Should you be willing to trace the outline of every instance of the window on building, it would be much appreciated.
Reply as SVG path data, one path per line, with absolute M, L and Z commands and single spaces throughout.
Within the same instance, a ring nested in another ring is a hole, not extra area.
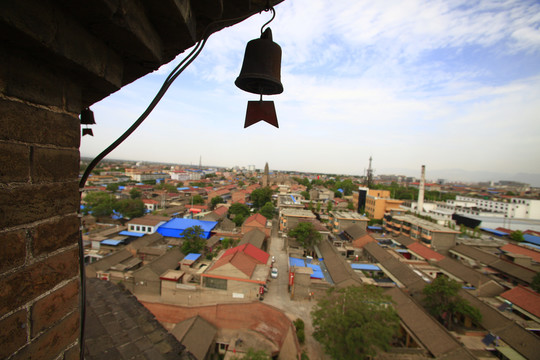
M 142 232 L 146 232 L 146 227 L 144 226 L 142 226 L 141 229 Z
M 136 231 L 140 231 L 140 226 L 136 226 Z
M 133 231 L 135 230 L 135 226 L 134 225 L 130 225 L 130 230 Z

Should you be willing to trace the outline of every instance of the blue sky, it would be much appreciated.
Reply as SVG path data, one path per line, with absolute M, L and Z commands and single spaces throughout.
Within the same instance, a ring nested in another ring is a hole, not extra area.
M 201 54 L 170 88 L 161 102 L 138 130 L 111 154 L 110 158 L 198 164 L 201 156 L 203 164 L 229 167 L 254 165 L 262 169 L 266 161 L 274 169 L 362 175 L 371 155 L 376 174 L 396 173 L 419 176 L 421 164 L 426 165 L 428 178 L 466 177 L 462 180 L 489 180 L 510 179 L 519 173 L 540 174 L 540 3 L 536 1 L 436 1 L 286 0 L 275 8 L 277 18 L 270 24 L 274 41 L 282 47 L 282 94 L 264 98 L 275 102 L 280 129 L 262 122 L 243 129 L 247 101 L 259 98 L 237 88 L 233 83 L 239 73 L 247 42 L 260 36 L 260 28 L 272 15 L 264 12 L 211 36 Z M 115 140 L 145 109 L 172 68 L 182 59 L 181 54 L 176 60 L 126 87 L 93 106 L 97 123 L 93 129 L 95 137 L 82 137 L 81 156 L 94 156 Z

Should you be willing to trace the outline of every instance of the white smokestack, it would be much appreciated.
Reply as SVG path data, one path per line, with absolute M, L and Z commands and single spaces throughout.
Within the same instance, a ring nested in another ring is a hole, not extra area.
M 424 198 L 425 178 L 425 165 L 422 165 L 421 175 L 421 179 L 419 187 L 419 190 L 417 212 L 418 213 L 420 214 L 423 210 Z

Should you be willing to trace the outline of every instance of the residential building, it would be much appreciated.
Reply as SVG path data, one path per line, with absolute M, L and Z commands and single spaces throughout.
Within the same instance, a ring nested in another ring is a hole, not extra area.
M 226 291 L 226 296 L 230 298 L 249 300 L 256 300 L 260 291 L 260 287 L 265 284 L 268 278 L 270 269 L 269 259 L 270 255 L 264 251 L 248 243 L 224 251 L 217 259 L 201 276 L 201 284 L 204 288 L 208 288 Z
M 302 221 L 308 219 L 316 219 L 316 217 L 312 212 L 308 210 L 289 208 L 285 208 L 280 210 L 279 221 L 279 230 L 285 232 L 286 232 L 292 229 Z
M 392 209 L 399 209 L 401 204 L 403 203 L 403 200 L 396 200 L 390 198 L 390 191 L 386 190 L 374 190 L 370 189 L 368 194 L 366 196 L 365 212 L 369 218 L 374 219 L 382 219 L 384 215 Z
M 135 233 L 146 234 L 151 234 L 155 233 L 160 226 L 166 223 L 172 218 L 152 215 L 146 215 L 146 216 L 138 218 L 133 219 L 126 223 L 128 231 Z
M 366 230 L 369 219 L 362 215 L 355 212 L 341 211 L 331 211 L 329 215 L 329 227 L 334 234 L 340 233 L 346 228 L 352 225 L 357 224 L 361 225 Z
M 207 240 L 210 236 L 211 231 L 215 228 L 218 223 L 215 221 L 208 221 L 191 219 L 181 218 L 173 218 L 173 219 L 162 225 L 156 231 L 165 237 L 179 238 L 183 237 L 182 233 L 187 229 L 192 227 L 197 226 L 201 227 L 203 231 L 203 237 Z
M 451 248 L 455 246 L 457 237 L 459 232 L 412 215 L 400 215 L 396 216 L 386 215 L 383 220 L 383 226 L 386 231 L 393 236 L 403 235 L 414 240 L 422 241 L 424 243 L 435 250 L 444 254 Z
M 245 234 L 254 229 L 258 229 L 264 233 L 268 237 L 270 236 L 272 224 L 268 219 L 259 213 L 252 215 L 246 219 L 242 225 L 242 233 Z

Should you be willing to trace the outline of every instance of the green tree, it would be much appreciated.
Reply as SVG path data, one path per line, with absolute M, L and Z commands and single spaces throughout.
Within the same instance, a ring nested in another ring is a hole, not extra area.
M 288 236 L 293 237 L 306 249 L 313 250 L 313 247 L 319 243 L 322 239 L 322 235 L 317 231 L 312 223 L 308 222 L 301 222 L 288 232 Z
M 524 240 L 524 236 L 522 231 L 518 230 L 511 232 L 510 236 L 513 241 L 519 242 L 523 242 Z
M 537 292 L 540 293 L 540 272 L 538 272 L 534 277 L 531 283 L 531 287 Z
M 383 295 L 382 289 L 372 285 L 365 285 L 361 286 L 351 286 L 339 289 L 330 288 L 325 296 L 319 300 L 311 314 L 314 328 L 313 337 L 322 344 L 326 353 L 334 359 L 352 360 L 363 359 L 376 355 L 379 350 L 387 350 L 390 346 L 392 340 L 399 330 L 399 318 L 393 307 L 389 296 Z
M 332 211 L 333 207 L 333 200 L 332 202 L 331 200 L 327 202 L 327 212 L 330 213 Z
M 240 188 L 244 186 L 245 185 L 244 181 L 240 181 L 242 180 L 238 181 L 237 185 L 239 186 L 237 187 L 241 187 Z
M 460 297 L 458 293 L 462 285 L 456 281 L 445 276 L 438 276 L 432 283 L 425 286 L 423 290 L 424 297 L 424 305 L 427 310 L 444 325 L 450 330 L 455 316 L 459 315 L 464 316 L 468 316 L 474 324 L 478 324 L 482 321 L 482 316 L 479 310 L 470 305 L 467 301 Z
M 250 196 L 254 207 L 258 209 L 262 207 L 268 202 L 272 202 L 272 198 L 273 190 L 269 187 L 263 187 L 265 188 L 254 189 Z
M 111 183 L 107 185 L 106 190 L 109 191 L 114 192 L 118 191 L 119 187 L 119 184 L 117 183 Z
M 204 248 L 206 244 L 206 241 L 203 236 L 204 235 L 204 231 L 201 227 L 196 225 L 192 227 L 187 228 L 182 232 L 183 242 L 181 247 L 181 251 L 185 254 L 194 253 L 201 253 Z
M 122 214 L 126 218 L 130 219 L 140 217 L 144 215 L 144 211 L 145 209 L 143 201 L 140 199 L 124 199 L 117 202 L 116 210 Z
M 229 215 L 233 215 L 237 216 L 240 215 L 244 217 L 245 218 L 249 217 L 251 213 L 249 208 L 247 205 L 240 203 L 234 203 L 229 207 L 228 211 Z
M 192 197 L 192 204 L 196 205 L 200 205 L 204 204 L 204 198 L 200 195 L 197 194 Z
M 85 207 L 83 211 L 84 214 L 92 213 L 92 215 L 97 217 L 104 216 L 110 216 L 115 208 L 117 201 L 114 195 L 110 193 L 106 192 L 90 192 L 84 197 Z
M 172 184 L 165 183 L 161 183 L 161 184 L 155 186 L 154 189 L 159 190 L 165 190 L 170 193 L 179 193 L 176 187 Z
M 354 205 L 352 201 L 348 201 L 347 208 L 349 210 L 354 210 Z
M 239 227 L 240 227 L 246 219 L 247 217 L 243 215 L 239 214 L 235 216 L 234 217 L 232 220 L 238 228 Z
M 183 187 L 184 183 L 180 181 L 181 182 L 176 183 L 176 187 L 178 188 L 179 187 Z
M 275 208 L 271 202 L 267 202 L 260 210 L 259 213 L 268 219 L 272 219 L 274 217 L 275 209 Z
M 305 198 L 303 199 L 310 200 L 310 195 L 308 191 L 302 191 L 300 194 Z
M 136 188 L 132 188 L 130 191 L 130 195 L 131 199 L 140 199 L 142 196 L 142 192 Z
M 211 199 L 211 207 L 212 211 L 218 204 L 225 203 L 224 199 L 220 196 L 216 196 Z

